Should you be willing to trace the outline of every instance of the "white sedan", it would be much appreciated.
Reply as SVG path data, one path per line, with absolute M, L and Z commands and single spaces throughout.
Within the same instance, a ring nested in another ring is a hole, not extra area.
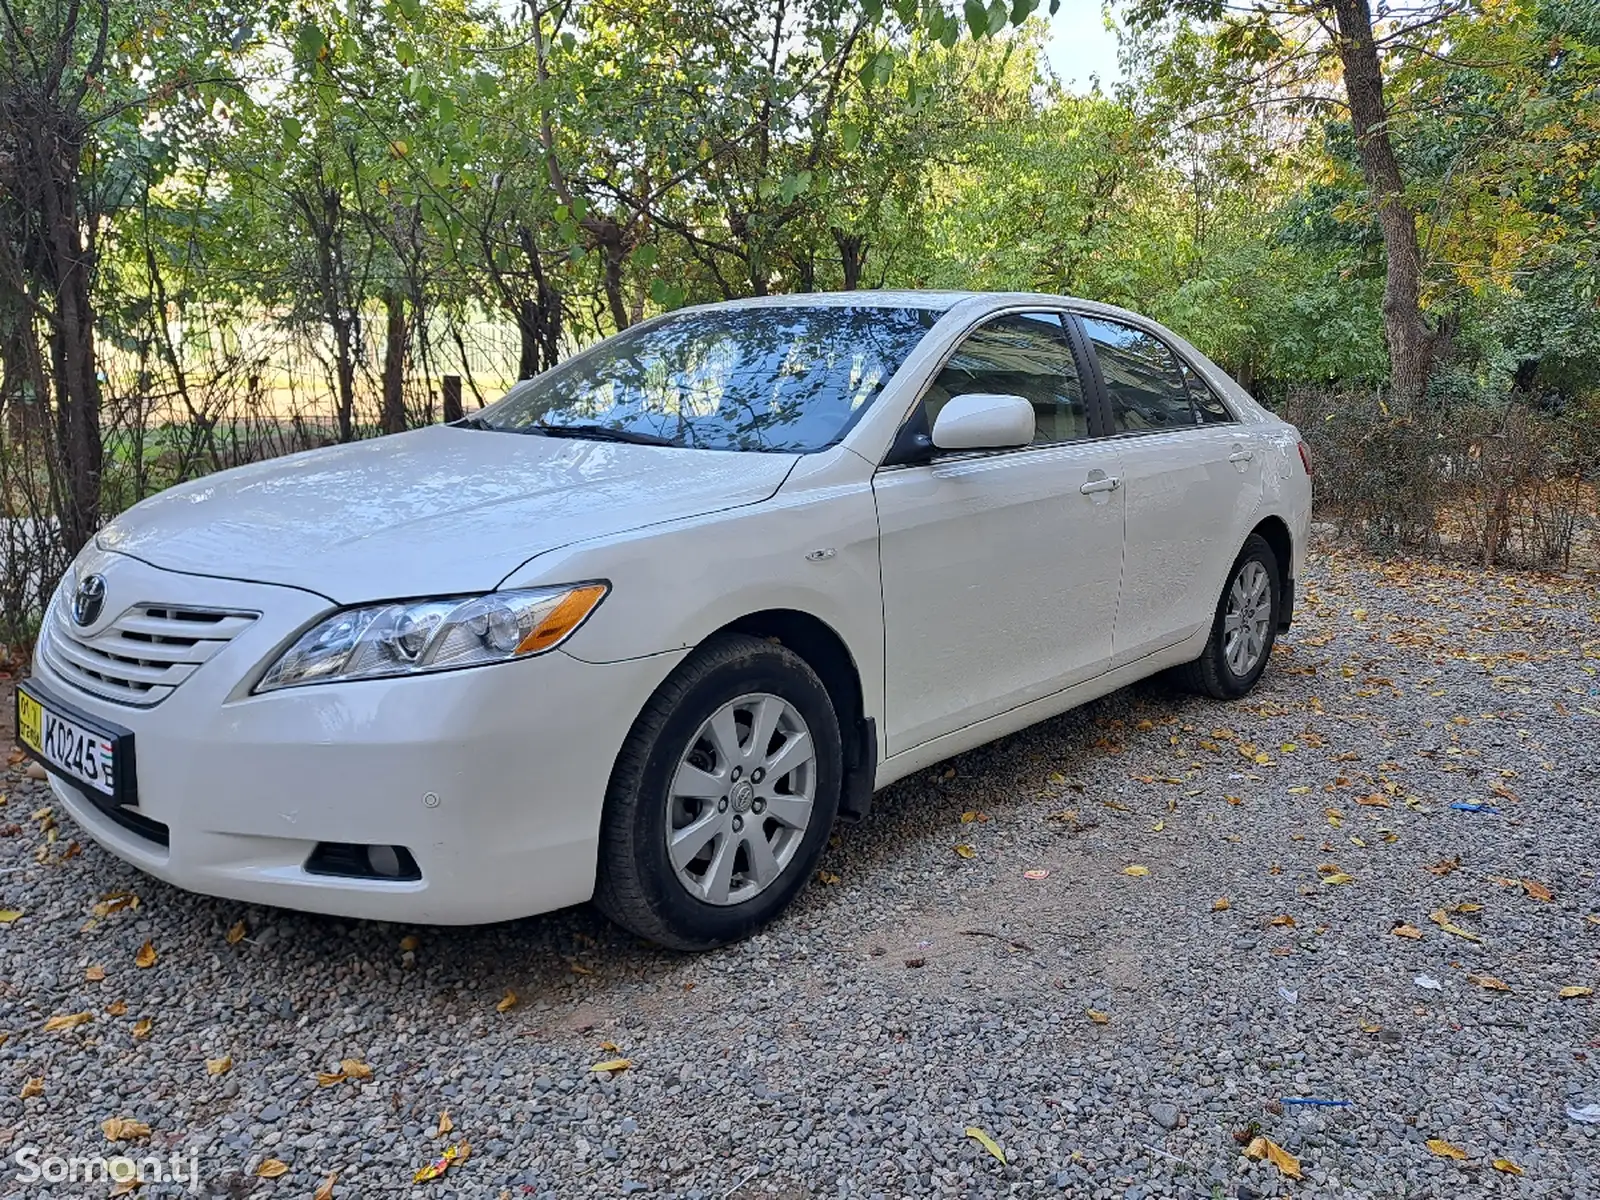
M 359 917 L 451 924 L 514 918 L 592 899 L 618 924 L 668 947 L 705 948 L 745 935 L 781 911 L 813 872 L 835 820 L 860 818 L 876 788 L 1169 667 L 1214 698 L 1240 697 L 1255 684 L 1290 617 L 1310 520 L 1310 463 L 1299 437 L 1179 336 L 1126 310 L 1044 295 L 860 292 L 756 300 L 675 311 L 601 342 L 459 423 L 267 461 L 174 487 L 115 518 L 77 558 L 52 600 L 18 704 L 19 738 L 50 770 L 55 798 L 93 838 L 139 868 L 183 888 L 244 901 Z

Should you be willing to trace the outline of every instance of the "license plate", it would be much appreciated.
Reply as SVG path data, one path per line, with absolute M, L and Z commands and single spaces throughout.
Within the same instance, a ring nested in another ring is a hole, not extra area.
M 87 718 L 23 685 L 18 687 L 16 697 L 18 739 L 23 748 L 48 768 L 109 798 L 118 799 L 120 772 L 129 765 L 124 761 L 130 749 L 131 735 Z

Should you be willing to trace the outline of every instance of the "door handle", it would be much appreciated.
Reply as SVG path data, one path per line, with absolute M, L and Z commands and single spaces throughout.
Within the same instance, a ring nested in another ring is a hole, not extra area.
M 1247 462 L 1253 458 L 1253 450 L 1236 447 L 1227 460 L 1231 463 Z
M 1102 492 L 1108 492 L 1116 490 L 1120 485 L 1120 478 L 1116 477 L 1103 477 L 1091 479 L 1080 486 L 1080 493 L 1086 495 Z

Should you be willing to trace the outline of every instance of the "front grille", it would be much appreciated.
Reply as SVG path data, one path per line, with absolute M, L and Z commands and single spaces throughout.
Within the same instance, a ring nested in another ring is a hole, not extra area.
M 59 676 L 94 696 L 132 706 L 149 707 L 159 703 L 256 619 L 256 613 L 205 609 L 146 603 L 129 608 L 106 628 L 89 636 L 73 625 L 63 603 L 53 603 L 40 638 L 41 657 Z

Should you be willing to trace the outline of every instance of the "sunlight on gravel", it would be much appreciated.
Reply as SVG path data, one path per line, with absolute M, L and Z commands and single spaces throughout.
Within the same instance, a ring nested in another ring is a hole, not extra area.
M 752 942 L 698 958 L 657 952 L 622 938 L 587 909 L 481 929 L 414 928 L 313 917 L 185 895 L 139 875 L 79 836 L 16 762 L 0 785 L 0 1151 L 67 1155 L 195 1153 L 207 1196 L 808 1196 L 1341 1197 L 1592 1196 L 1600 1194 L 1600 1118 L 1600 1013 L 1599 626 L 1596 582 L 1381 563 L 1337 553 L 1314 556 L 1296 619 L 1260 689 L 1243 704 L 1217 706 L 1148 683 L 921 774 L 879 795 L 869 820 L 839 833 L 816 881 L 786 917 Z M 105 1196 L 111 1185 L 17 1184 L 9 1156 L 0 1193 Z

